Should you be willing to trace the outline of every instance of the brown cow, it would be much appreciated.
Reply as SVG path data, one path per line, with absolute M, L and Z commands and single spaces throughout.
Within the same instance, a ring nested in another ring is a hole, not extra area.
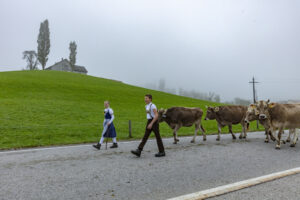
M 241 124 L 243 129 L 242 132 L 239 137 L 240 139 L 245 138 L 246 138 L 247 134 L 246 132 L 249 125 L 248 123 L 245 123 L 245 117 L 247 109 L 247 106 L 231 105 L 227 106 L 209 107 L 207 107 L 207 111 L 206 115 L 205 120 L 216 120 L 218 125 L 218 135 L 216 139 L 216 140 L 220 140 L 220 138 L 221 128 L 225 126 L 229 126 L 228 127 L 233 139 L 236 139 L 236 137 L 232 131 L 232 125 L 239 124 Z
M 259 120 L 259 115 L 259 114 L 256 108 L 255 110 L 255 106 L 254 104 L 250 104 L 246 113 L 245 119 L 245 123 L 250 123 L 251 121 L 258 120 L 261 125 L 264 126 L 265 130 L 266 140 L 265 138 L 265 143 L 268 143 L 269 141 L 269 135 L 274 142 L 276 140 L 272 133 L 271 129 L 271 125 L 268 119 L 263 120 Z
M 277 139 L 276 149 L 280 149 L 281 141 L 281 135 L 286 128 L 290 129 L 294 130 L 292 129 L 300 128 L 300 104 L 284 104 L 272 103 L 271 104 L 269 100 L 267 101 L 260 101 L 256 104 L 256 108 L 258 111 L 260 121 L 261 120 L 269 119 L 269 120 L 271 124 L 271 128 L 274 130 L 278 128 L 278 135 L 276 139 Z M 294 132 L 294 136 L 292 144 L 289 146 L 294 147 L 297 141 L 297 139 L 298 131 L 292 131 Z
M 206 139 L 205 131 L 201 123 L 203 112 L 201 108 L 197 108 L 177 107 L 172 107 L 168 109 L 160 109 L 158 113 L 159 115 L 158 120 L 160 123 L 164 121 L 168 124 L 171 129 L 173 129 L 174 140 L 174 144 L 176 144 L 179 140 L 177 137 L 177 132 L 182 126 L 185 127 L 189 127 L 195 124 L 195 133 L 193 138 L 191 142 L 194 144 L 197 133 L 201 127 L 204 142 Z
M 256 108 L 255 104 L 250 104 L 246 113 L 245 122 L 248 123 L 255 120 L 258 120 L 261 125 L 264 126 L 265 130 L 266 140 L 265 138 L 265 143 L 268 143 L 269 141 L 269 136 L 274 142 L 276 139 L 273 134 L 272 131 L 276 131 L 271 128 L 271 124 L 269 119 L 263 119 L 265 120 L 259 119 L 259 113 L 257 109 Z M 290 142 L 291 138 L 291 135 L 295 133 L 295 129 L 291 129 L 290 128 L 288 137 L 286 141 L 286 142 Z

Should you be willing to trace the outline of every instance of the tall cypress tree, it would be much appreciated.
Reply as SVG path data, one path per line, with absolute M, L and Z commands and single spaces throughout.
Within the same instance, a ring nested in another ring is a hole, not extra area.
M 76 45 L 75 41 L 71 42 L 70 41 L 69 48 L 70 52 L 69 59 L 72 70 L 74 71 L 74 67 L 76 62 L 77 49 L 77 45 Z
M 39 63 L 42 65 L 42 69 L 44 70 L 47 62 L 48 60 L 48 56 L 50 52 L 50 39 L 49 24 L 47 18 L 45 21 L 40 24 L 40 28 L 37 42 L 38 44 L 37 52 L 38 58 Z

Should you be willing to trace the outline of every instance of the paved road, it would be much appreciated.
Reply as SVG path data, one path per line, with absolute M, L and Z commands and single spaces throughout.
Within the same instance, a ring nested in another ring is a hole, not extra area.
M 223 135 L 220 142 L 215 140 L 216 136 L 209 136 L 206 142 L 200 141 L 200 137 L 197 137 L 197 141 L 194 145 L 189 142 L 192 137 L 180 138 L 179 144 L 174 145 L 170 139 L 164 139 L 167 156 L 163 158 L 154 158 L 157 148 L 155 142 L 151 141 L 147 144 L 141 158 L 136 158 L 128 152 L 137 146 L 138 142 L 120 143 L 120 148 L 113 150 L 94 150 L 90 145 L 35 151 L 0 152 L 0 199 L 133 199 L 165 199 L 219 186 L 300 166 L 300 144 L 293 149 L 287 145 L 283 145 L 281 150 L 275 150 L 275 143 L 264 144 L 264 133 L 249 133 L 247 140 L 232 140 L 230 135 Z M 275 199 L 271 189 L 265 194 L 255 193 L 259 199 L 270 198 Z M 285 188 L 276 186 L 276 182 L 267 184 L 275 184 L 277 191 L 286 192 Z M 239 196 L 239 193 L 230 193 L 228 199 L 235 199 L 235 194 Z M 247 191 L 251 200 L 251 188 L 239 192 Z M 254 191 L 260 191 L 261 186 L 253 187 Z
M 252 187 L 241 190 L 216 197 L 214 198 L 210 198 L 210 200 L 235 200 L 239 199 L 246 200 L 256 200 L 254 199 L 261 200 L 299 200 L 300 198 L 300 174 L 290 176 L 280 179 L 262 184 Z

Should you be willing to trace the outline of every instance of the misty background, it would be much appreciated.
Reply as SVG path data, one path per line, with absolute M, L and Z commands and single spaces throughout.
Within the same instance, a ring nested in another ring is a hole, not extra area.
M 249 83 L 254 75 L 260 83 L 256 85 L 258 99 L 270 99 L 274 101 L 293 100 L 300 99 L 299 85 L 300 81 L 300 28 L 299 24 L 300 14 L 300 1 L 292 0 L 205 0 L 199 1 L 153 0 L 149 1 L 141 0 L 66 0 L 62 1 L 54 0 L 28 0 L 24 1 L 14 0 L 0 0 L 0 71 L 22 70 L 27 64 L 22 58 L 22 51 L 27 50 L 36 50 L 38 33 L 40 24 L 46 18 L 49 22 L 51 47 L 47 67 L 69 56 L 69 41 L 76 41 L 77 47 L 77 64 L 86 67 L 89 75 L 119 80 L 129 84 L 161 90 L 182 95 L 210 98 L 215 101 L 230 102 L 237 98 L 244 100 L 252 100 L 252 87 Z

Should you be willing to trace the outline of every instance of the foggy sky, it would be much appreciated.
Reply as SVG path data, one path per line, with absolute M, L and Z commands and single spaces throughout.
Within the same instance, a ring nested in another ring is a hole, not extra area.
M 77 64 L 85 66 L 91 75 L 119 80 L 134 85 L 143 85 L 157 82 L 164 77 L 168 88 L 181 88 L 203 92 L 211 91 L 220 94 L 223 101 L 239 97 L 252 100 L 252 88 L 249 82 L 254 75 L 260 83 L 256 86 L 259 99 L 265 99 L 269 98 L 274 101 L 289 99 L 300 99 L 300 1 L 294 0 L 197 0 L 171 1 L 159 0 L 119 0 L 41 0 L 0 0 L 0 71 L 19 70 L 26 67 L 26 61 L 21 59 L 23 50 L 37 50 L 37 39 L 40 22 L 49 19 L 51 47 L 47 67 L 69 56 L 69 42 L 74 40 L 78 44 Z

